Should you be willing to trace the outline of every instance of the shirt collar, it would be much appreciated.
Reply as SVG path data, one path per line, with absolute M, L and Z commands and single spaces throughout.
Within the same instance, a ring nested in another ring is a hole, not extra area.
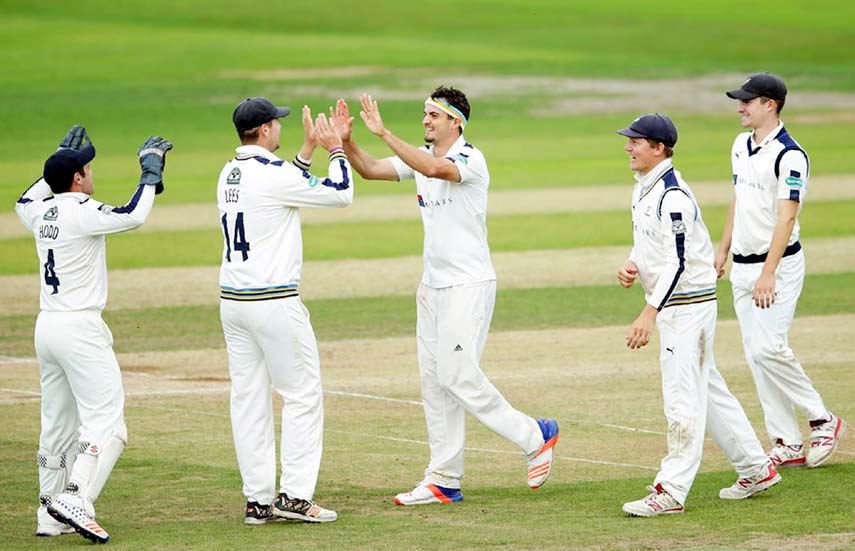
M 643 194 L 647 191 L 669 170 L 673 168 L 673 166 L 671 158 L 666 158 L 645 174 L 637 172 L 634 175 L 638 185 L 641 189 L 641 193 Z
M 754 132 L 751 133 L 750 138 L 750 150 L 755 150 L 760 148 L 764 148 L 770 144 L 778 135 L 784 126 L 783 121 L 779 121 L 779 123 L 758 145 L 754 139 Z
M 238 160 L 242 160 L 254 157 L 261 157 L 272 161 L 276 161 L 280 160 L 274 153 L 258 145 L 253 144 L 251 145 L 243 145 L 236 148 L 236 157 Z

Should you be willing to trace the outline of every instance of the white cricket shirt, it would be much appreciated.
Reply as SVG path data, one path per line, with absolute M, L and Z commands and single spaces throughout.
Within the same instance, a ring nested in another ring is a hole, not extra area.
M 731 249 L 734 254 L 745 255 L 766 254 L 769 249 L 778 218 L 778 200 L 798 200 L 800 211 L 807 192 L 809 173 L 809 159 L 803 148 L 794 140 L 781 123 L 760 144 L 755 143 L 752 132 L 741 133 L 735 140 L 732 149 L 733 182 L 736 201 Z M 797 219 L 787 244 L 792 246 L 799 238 L 800 226 Z
M 150 213 L 154 198 L 154 185 L 140 185 L 128 203 L 121 207 L 111 207 L 93 199 L 84 193 L 72 192 L 51 195 L 50 186 L 41 178 L 18 199 L 16 211 L 24 225 L 33 231 L 39 259 L 41 276 L 40 304 L 41 310 L 62 312 L 86 310 L 104 310 L 108 294 L 105 235 L 129 230 L 140 226 Z
M 226 163 L 220 174 L 217 187 L 217 198 L 224 244 L 220 274 L 221 298 L 229 300 L 263 300 L 295 296 L 301 275 L 302 257 L 302 240 L 299 207 L 345 207 L 353 202 L 353 182 L 350 164 L 343 152 L 330 155 L 328 177 L 322 178 L 310 174 L 307 166 L 283 161 L 262 146 L 248 145 L 236 148 L 237 156 Z
M 632 195 L 633 248 L 629 258 L 638 265 L 639 278 L 646 295 L 646 302 L 659 310 L 665 307 L 709 301 L 716 298 L 716 273 L 714 267 L 714 253 L 709 233 L 703 221 L 700 209 L 690 189 L 679 173 L 673 166 L 671 159 L 665 159 L 645 175 L 636 174 L 636 183 Z
M 420 208 L 424 227 L 423 272 L 422 283 L 429 287 L 438 288 L 487 281 L 497 279 L 491 260 L 487 237 L 486 213 L 489 175 L 485 159 L 481 151 L 467 143 L 462 134 L 447 152 L 446 158 L 455 164 L 461 176 L 459 183 L 428 177 L 412 169 L 397 156 L 389 158 L 396 170 L 400 181 L 415 178 L 418 204 Z M 422 149 L 433 156 L 433 145 L 425 145 Z

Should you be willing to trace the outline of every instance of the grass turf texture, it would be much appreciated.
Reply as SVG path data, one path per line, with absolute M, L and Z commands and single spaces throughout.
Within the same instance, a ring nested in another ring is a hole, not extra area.
M 466 2 L 464 18 L 458 2 L 423 5 L 395 2 L 270 4 L 259 18 L 257 7 L 221 2 L 0 1 L 0 62 L 5 86 L 0 87 L 1 150 L 13 153 L 0 158 L 0 210 L 7 213 L 72 122 L 88 126 L 99 152 L 95 164 L 97 199 L 114 204 L 126 201 L 139 175 L 134 151 L 149 133 L 161 133 L 177 144 L 169 159 L 163 203 L 212 201 L 216 175 L 236 143 L 229 119 L 234 104 L 244 96 L 262 94 L 295 107 L 325 108 L 338 90 L 418 90 L 413 99 L 382 100 L 384 120 L 397 135 L 419 142 L 420 98 L 439 82 L 452 84 L 456 75 L 508 76 L 513 75 L 645 79 L 770 70 L 784 76 L 793 92 L 855 92 L 855 34 L 851 26 L 855 5 L 838 1 L 808 8 L 801 2 L 754 2 L 751 9 L 764 17 L 743 18 L 744 4 L 729 0 L 711 5 L 669 1 L 645 8 L 633 2 Z M 734 549 L 779 548 L 781 537 L 817 550 L 853 544 L 852 463 L 844 458 L 821 470 L 786 473 L 783 485 L 746 503 L 722 503 L 714 494 L 734 479 L 713 453 L 704 457 L 716 467 L 699 475 L 685 515 L 648 521 L 622 518 L 620 503 L 641 497 L 650 475 L 563 463 L 548 485 L 534 494 L 523 487 L 520 458 L 467 452 L 466 501 L 453 508 L 397 510 L 388 503 L 392 493 L 411 487 L 424 465 L 427 448 L 359 438 L 352 430 L 406 437 L 424 434 L 420 409 L 405 412 L 328 397 L 326 448 L 318 499 L 342 513 L 342 521 L 330 526 L 276 525 L 250 529 L 241 524 L 243 502 L 228 427 L 226 395 L 129 400 L 127 411 L 132 440 L 98 506 L 116 549 L 201 549 L 267 548 L 281 542 L 307 548 L 436 548 L 437 541 L 462 548 Z M 631 182 L 621 138 L 612 134 L 641 111 L 619 108 L 603 114 L 531 114 L 532 107 L 548 105 L 562 94 L 543 91 L 501 97 L 473 95 L 473 122 L 466 136 L 488 156 L 494 189 L 625 183 Z M 0 509 L 1 549 L 41 549 L 85 545 L 77 535 L 46 542 L 33 538 L 38 404 L 0 402 L 0 413 L 12 421 L 0 437 L 3 489 Z M 642 304 L 637 290 L 582 288 L 500 292 L 494 325 L 495 330 L 630 323 Z M 513 404 L 525 410 L 555 411 L 558 417 L 594 419 L 604 402 L 613 410 L 629 403 L 645 420 L 662 425 L 655 360 L 642 377 L 580 382 L 574 373 L 555 377 L 550 389 L 502 384 Z M 493 250 L 513 250 L 629 242 L 628 212 L 602 214 L 495 218 L 489 221 Z M 121 351 L 223 346 L 215 307 L 105 312 Z M 688 181 L 730 180 L 729 147 L 740 128 L 733 103 L 705 115 L 689 107 L 670 109 L 681 131 L 676 162 Z M 413 298 L 309 301 L 319 340 L 412 333 Z M 365 223 L 306 228 L 306 258 L 371 257 L 418 253 L 422 234 L 418 224 Z M 792 100 L 783 114 L 791 132 L 811 154 L 813 174 L 855 173 L 848 148 L 852 114 L 830 105 L 811 108 Z M 109 247 L 110 267 L 216 264 L 222 239 L 216 231 L 113 236 Z M 559 454 L 592 449 L 655 465 L 664 451 L 664 436 L 612 434 L 564 425 Z M 808 277 L 798 315 L 851 312 L 852 274 Z M 851 235 L 852 203 L 808 203 L 801 218 L 804 236 Z M 844 349 L 832 348 L 833 371 L 811 371 L 829 402 L 851 404 Z M 32 315 L 0 318 L 3 353 L 32 357 Z M 37 266 L 32 240 L 4 240 L 0 274 L 31 273 Z M 505 445 L 475 422 L 469 424 L 469 445 L 491 447 Z M 318 74 L 257 80 L 243 72 L 319 68 Z M 299 121 L 288 119 L 281 154 L 288 159 L 300 144 Z M 357 183 L 360 195 L 411 192 L 412 187 Z M 388 154 L 356 121 L 356 139 L 376 156 Z M 332 68 L 378 66 L 376 75 L 337 75 Z M 724 211 L 704 208 L 705 218 L 717 238 Z M 454 36 L 453 52 L 437 54 L 438 38 Z M 744 369 L 734 388 L 754 394 Z M 417 375 L 408 371 L 405 388 L 416 397 Z M 721 286 L 722 318 L 728 319 L 729 293 Z M 649 47 L 653 36 L 666 36 L 671 47 Z M 515 373 L 535 374 L 537 366 L 522 363 Z M 749 416 L 761 428 L 754 399 Z
M 492 326 L 492 331 L 533 330 L 560 327 L 597 327 L 613 325 L 630 325 L 643 307 L 643 294 L 639 288 L 624 290 L 616 285 L 612 287 L 547 288 L 499 291 Z M 115 337 L 115 350 L 119 352 L 219 348 L 224 347 L 217 300 L 213 297 L 211 306 L 144 308 L 104 312 L 104 317 Z M 312 315 L 312 323 L 319 341 L 415 335 L 415 302 L 413 297 L 370 297 L 305 301 Z M 855 313 L 855 296 L 839 291 L 855 287 L 855 273 L 833 275 L 814 275 L 805 277 L 805 289 L 798 304 L 798 316 Z M 0 316 L 0 356 L 35 357 L 32 341 L 34 315 Z M 718 286 L 719 319 L 734 319 L 730 282 L 721 282 Z
M 490 248 L 493 252 L 619 245 L 627 245 L 627 255 L 632 242 L 630 230 L 631 216 L 627 211 L 497 216 L 488 218 Z M 332 260 L 352 258 L 386 258 L 421 253 L 423 237 L 422 222 L 417 220 L 308 225 L 303 228 L 304 260 Z M 108 237 L 108 260 L 110 269 L 181 266 L 218 265 L 222 257 L 222 234 L 220 229 L 175 232 L 138 233 L 128 232 Z M 855 219 L 851 215 L 855 207 L 855 200 L 808 203 L 799 218 L 803 237 L 838 237 L 855 234 Z M 0 268 L 0 275 L 28 274 L 38 267 L 38 259 L 32 238 L 19 238 L 2 241 L 8 259 Z M 702 206 L 704 218 L 713 239 L 717 241 L 720 237 L 727 210 L 724 206 L 706 208 Z M 217 214 L 216 207 L 212 205 L 212 221 Z M 629 200 L 631 192 L 629 188 L 625 191 Z

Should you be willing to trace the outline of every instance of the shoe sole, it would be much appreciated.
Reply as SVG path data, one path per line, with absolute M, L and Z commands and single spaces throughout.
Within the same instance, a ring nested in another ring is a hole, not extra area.
M 797 459 L 788 461 L 782 463 L 778 463 L 772 462 L 776 469 L 800 469 L 806 467 L 806 458 Z
M 809 468 L 815 468 L 820 466 L 826 462 L 832 455 L 835 452 L 840 440 L 845 432 L 847 425 L 845 421 L 841 419 L 840 428 L 835 438 L 832 446 L 830 451 L 826 454 L 819 460 L 813 463 L 806 462 L 806 466 Z
M 297 513 L 278 511 L 274 511 L 273 514 L 281 519 L 294 520 L 311 523 L 321 523 L 332 522 L 336 521 L 339 517 L 323 519 L 315 517 L 311 517 L 303 515 Z
M 552 450 L 554 455 L 554 448 L 557 444 L 560 435 L 557 431 L 556 434 L 547 442 L 544 445 L 539 452 L 539 454 L 547 450 Z M 529 481 L 529 489 L 535 490 L 543 486 L 546 482 L 550 476 L 552 467 L 553 459 L 550 459 L 547 471 L 543 479 L 536 485 L 532 485 Z M 529 477 L 531 477 L 531 473 L 529 470 Z
M 271 522 L 275 522 L 281 519 L 273 517 L 271 518 L 263 519 L 249 518 L 245 518 L 244 524 L 249 525 L 261 525 L 266 524 Z
M 676 514 L 683 513 L 684 509 L 671 509 L 657 512 L 643 513 L 634 512 L 626 509 L 627 508 L 622 508 L 623 512 L 627 514 L 629 517 L 640 518 L 648 518 L 662 515 L 667 514 Z
M 46 511 L 56 520 L 71 527 L 79 534 L 83 537 L 95 543 L 103 544 L 108 542 L 110 538 L 108 534 L 105 539 L 75 522 L 74 520 L 64 515 L 58 511 L 52 506 L 49 506 Z

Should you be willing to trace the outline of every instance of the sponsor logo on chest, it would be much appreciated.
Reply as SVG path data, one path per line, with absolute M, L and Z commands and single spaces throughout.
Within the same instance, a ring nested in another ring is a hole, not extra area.
M 453 201 L 451 197 L 444 198 L 435 200 L 429 199 L 425 199 L 421 194 L 417 194 L 418 203 L 420 207 L 425 208 L 432 208 L 441 207 L 447 205 L 451 205 Z

